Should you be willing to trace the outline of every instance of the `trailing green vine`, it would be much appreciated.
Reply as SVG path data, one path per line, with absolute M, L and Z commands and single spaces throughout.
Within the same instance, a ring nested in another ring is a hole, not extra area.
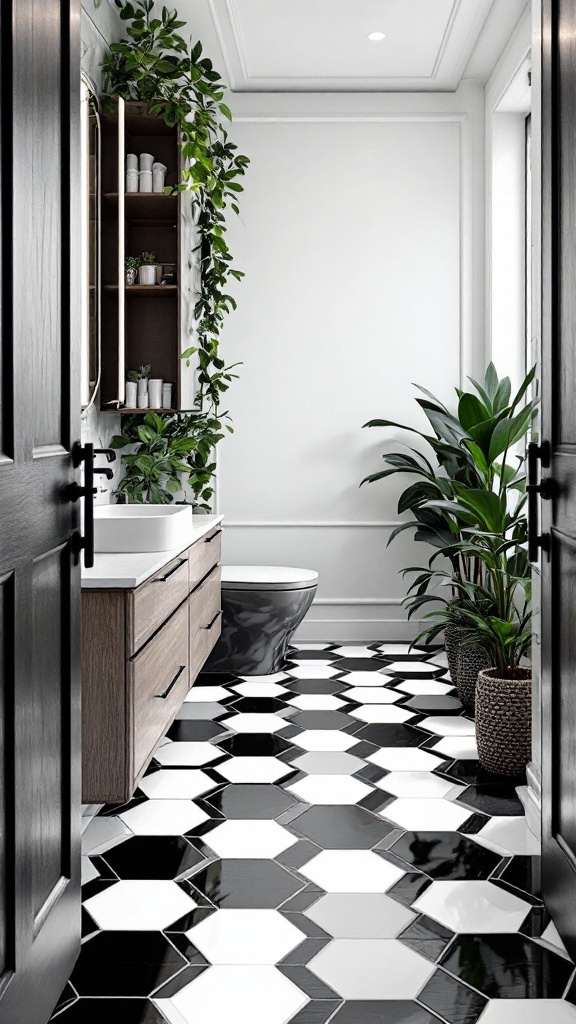
M 221 437 L 222 421 L 227 415 L 219 412 L 219 402 L 236 375 L 232 372 L 237 364 L 227 367 L 219 352 L 220 335 L 226 315 L 237 306 L 229 290 L 230 279 L 240 281 L 244 275 L 232 265 L 233 258 L 226 241 L 226 211 L 228 207 L 239 214 L 238 200 L 243 187 L 239 180 L 243 177 L 249 161 L 230 140 L 224 122 L 233 118 L 224 100 L 224 86 L 210 59 L 203 56 L 202 43 L 188 44 L 179 32 L 187 23 L 178 19 L 178 13 L 165 7 L 155 16 L 153 0 L 114 0 L 121 19 L 126 25 L 127 39 L 111 45 L 102 66 L 105 91 L 108 96 L 149 103 L 151 113 L 161 115 L 169 127 L 179 126 L 179 145 L 182 155 L 182 180 L 172 191 L 193 192 L 199 238 L 200 286 L 194 310 L 196 339 L 182 354 L 188 365 L 193 354 L 198 360 L 198 386 L 194 434 L 198 444 L 201 437 L 201 424 L 205 422 L 207 443 Z M 206 487 L 193 479 L 191 483 L 196 499 Z

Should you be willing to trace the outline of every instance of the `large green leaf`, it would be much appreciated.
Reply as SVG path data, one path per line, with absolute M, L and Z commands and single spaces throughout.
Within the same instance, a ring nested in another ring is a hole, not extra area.
M 477 397 L 470 393 L 464 393 L 461 398 L 458 407 L 458 418 L 462 427 L 466 432 L 470 432 L 470 429 L 480 423 L 490 418 L 490 413 L 480 401 Z
M 494 401 L 494 412 L 499 413 L 509 406 L 511 391 L 511 382 L 509 377 L 505 377 L 500 381 Z
M 414 508 L 426 501 L 442 495 L 442 492 L 438 486 L 431 481 L 423 480 L 410 485 L 400 496 L 398 503 L 398 513 L 402 514 L 405 512 L 414 510 Z
M 470 453 L 473 459 L 475 466 L 479 472 L 486 476 L 488 474 L 489 470 L 488 462 L 484 453 L 480 446 L 475 441 L 465 438 L 462 443 Z
M 537 367 L 535 364 L 528 373 L 514 398 L 512 405 L 512 410 L 514 410 L 520 403 L 524 397 L 530 385 L 535 378 Z
M 498 390 L 499 382 L 500 384 L 496 369 L 493 362 L 490 362 L 486 370 L 484 382 L 484 388 L 493 404 Z
M 494 429 L 489 447 L 489 457 L 492 462 L 526 435 L 533 413 L 532 405 L 526 405 L 514 418 L 500 421 Z

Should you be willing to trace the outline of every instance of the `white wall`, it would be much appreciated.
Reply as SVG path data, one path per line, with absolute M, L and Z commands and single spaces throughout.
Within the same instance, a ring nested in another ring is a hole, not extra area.
M 531 13 L 529 9 L 517 26 L 486 87 L 486 294 L 487 310 L 486 321 L 489 352 L 501 376 L 509 374 L 515 387 L 519 387 L 526 371 L 526 204 L 525 187 L 526 117 L 530 110 L 530 90 L 528 83 L 531 42 Z
M 247 277 L 238 289 L 239 307 L 225 327 L 224 344 L 227 361 L 242 359 L 241 377 L 229 393 L 236 434 L 221 444 L 219 459 L 219 509 L 226 514 L 225 560 L 231 563 L 253 562 L 302 565 L 320 570 L 319 595 L 299 635 L 317 639 L 377 639 L 414 635 L 399 604 L 406 590 L 397 570 L 427 558 L 427 551 L 403 536 L 388 550 L 385 545 L 396 522 L 397 481 L 357 487 L 363 476 L 382 467 L 381 452 L 398 447 L 399 433 L 360 429 L 367 418 L 384 417 L 424 426 L 413 399 L 412 380 L 450 402 L 454 387 L 484 364 L 483 227 L 483 89 L 467 84 L 457 94 L 354 96 L 234 95 L 234 138 L 251 159 L 240 219 L 230 225 L 231 248 Z

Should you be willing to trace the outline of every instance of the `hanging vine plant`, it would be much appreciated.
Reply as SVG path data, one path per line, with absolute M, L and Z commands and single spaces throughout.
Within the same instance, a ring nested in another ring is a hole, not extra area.
M 226 240 L 226 211 L 228 207 L 239 214 L 239 194 L 244 190 L 241 181 L 249 161 L 230 140 L 225 125 L 233 116 L 224 101 L 224 86 L 210 59 L 204 56 L 201 42 L 190 46 L 178 31 L 187 24 L 179 19 L 177 12 L 164 7 L 154 15 L 154 0 L 114 0 L 121 20 L 126 23 L 127 40 L 111 44 L 102 66 L 106 96 L 148 102 L 152 114 L 161 115 L 169 127 L 179 126 L 179 146 L 182 156 L 181 182 L 170 191 L 192 192 L 196 210 L 196 223 L 199 236 L 200 284 L 194 311 L 196 326 L 195 342 L 181 354 L 189 366 L 191 356 L 196 355 L 198 366 L 198 391 L 196 396 L 195 437 L 202 439 L 202 422 L 206 424 L 206 437 L 211 445 L 221 437 L 222 421 L 229 418 L 219 411 L 220 401 L 235 375 L 219 354 L 220 334 L 226 315 L 237 306 L 229 290 L 230 279 L 240 281 L 244 274 L 233 266 L 233 259 Z M 206 485 L 201 486 L 196 474 L 191 474 L 190 483 L 197 501 Z

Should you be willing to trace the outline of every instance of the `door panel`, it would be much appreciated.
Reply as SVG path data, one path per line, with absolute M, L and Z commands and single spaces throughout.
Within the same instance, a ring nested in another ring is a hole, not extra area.
M 542 7 L 542 437 L 550 446 L 549 466 L 543 468 L 543 475 L 550 478 L 549 500 L 542 501 L 541 513 L 544 547 L 541 566 L 542 648 L 542 715 L 543 889 L 547 904 L 570 953 L 576 956 L 576 736 L 576 284 L 576 76 L 576 9 L 572 0 L 543 0 Z
M 77 504 L 68 502 L 66 488 L 78 477 L 71 458 L 72 443 L 80 437 L 80 297 L 77 262 L 70 254 L 79 252 L 79 93 L 80 85 L 79 0 L 8 0 L 0 5 L 0 63 L 3 69 L 0 102 L 0 234 L 2 273 L 0 303 L 0 448 L 0 668 L 0 736 L 4 766 L 0 774 L 0 1021 L 4 1024 L 46 1024 L 78 954 L 80 937 L 80 723 L 79 620 L 80 570 L 73 550 L 79 515 Z
M 32 908 L 35 920 L 40 916 L 53 891 L 60 885 L 63 875 L 63 844 L 65 824 L 63 799 L 65 792 L 64 766 L 66 761 L 66 746 L 64 734 L 65 718 L 63 703 L 66 698 L 68 667 L 63 661 L 62 638 L 60 631 L 54 631 L 54 621 L 62 618 L 62 590 L 69 572 L 67 551 L 59 548 L 34 560 L 32 582 L 33 601 L 32 696 L 32 726 L 34 735 L 41 737 L 38 753 L 31 767 L 35 797 L 35 803 L 32 809 Z
M 14 622 L 14 575 L 10 574 L 0 580 L 0 748 L 4 753 L 3 770 L 0 774 L 0 980 L 14 963 L 14 908 L 12 891 L 8 887 L 8 879 L 12 874 L 12 846 L 7 837 L 14 834 L 12 795 L 14 791 L 14 760 L 12 755 L 14 732 L 13 702 L 11 688 L 7 682 L 13 678 L 13 630 L 10 624 Z

